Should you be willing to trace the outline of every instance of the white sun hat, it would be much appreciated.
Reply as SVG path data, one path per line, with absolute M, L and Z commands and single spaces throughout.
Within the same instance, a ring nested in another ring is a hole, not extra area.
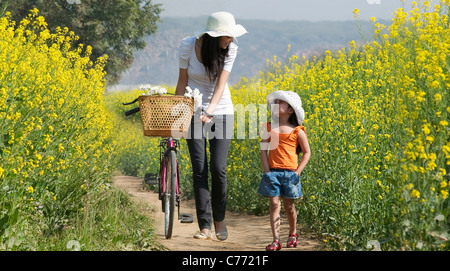
M 294 109 L 299 125 L 302 125 L 304 120 L 305 114 L 304 110 L 302 107 L 302 102 L 298 94 L 294 92 L 290 91 L 287 91 L 279 90 L 269 94 L 266 98 L 267 104 L 271 110 L 271 106 L 275 103 L 275 100 L 281 100 L 286 102 Z
M 222 11 L 213 13 L 208 17 L 206 26 L 205 30 L 196 36 L 199 38 L 207 33 L 212 37 L 228 36 L 236 38 L 245 34 L 248 33 L 245 28 L 241 25 L 236 23 L 234 17 L 231 13 Z

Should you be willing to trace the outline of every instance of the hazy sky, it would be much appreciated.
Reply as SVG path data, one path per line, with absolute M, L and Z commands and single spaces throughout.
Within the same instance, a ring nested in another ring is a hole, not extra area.
M 255 19 L 280 20 L 303 20 L 312 21 L 329 20 L 334 21 L 353 20 L 353 15 L 352 11 L 357 7 L 360 11 L 360 16 L 361 20 L 368 20 L 371 16 L 381 19 L 391 20 L 394 11 L 404 5 L 406 10 L 410 10 L 412 0 L 406 0 L 404 4 L 399 0 L 153 0 L 153 3 L 162 3 L 164 11 L 162 12 L 161 17 L 193 17 L 207 15 L 216 11 L 227 11 L 233 13 L 236 19 Z M 439 1 L 435 0 L 431 4 Z

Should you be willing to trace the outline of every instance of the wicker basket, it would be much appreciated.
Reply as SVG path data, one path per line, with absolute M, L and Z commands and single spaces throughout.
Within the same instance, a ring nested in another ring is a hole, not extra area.
M 144 133 L 145 136 L 154 137 L 173 137 L 177 138 L 186 137 L 188 132 L 194 109 L 194 100 L 183 96 L 166 96 L 142 95 L 138 98 Z

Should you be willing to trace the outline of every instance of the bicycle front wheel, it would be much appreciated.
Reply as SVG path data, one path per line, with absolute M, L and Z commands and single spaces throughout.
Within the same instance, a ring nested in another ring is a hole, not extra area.
M 176 153 L 172 149 L 168 154 L 166 158 L 166 178 L 165 201 L 165 209 L 164 207 L 165 215 L 165 233 L 166 239 L 170 239 L 172 235 L 173 226 L 174 220 L 176 193 L 177 169 Z

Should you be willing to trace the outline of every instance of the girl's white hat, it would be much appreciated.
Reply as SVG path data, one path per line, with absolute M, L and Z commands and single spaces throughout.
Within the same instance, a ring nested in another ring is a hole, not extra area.
M 198 39 L 206 33 L 213 37 L 228 36 L 235 38 L 243 35 L 248 33 L 245 28 L 241 25 L 236 23 L 234 17 L 231 13 L 225 12 L 217 12 L 213 13 L 208 17 L 206 27 L 204 31 L 197 36 Z
M 287 91 L 279 90 L 269 94 L 266 98 L 267 103 L 270 109 L 272 104 L 274 104 L 275 100 L 281 100 L 286 102 L 294 109 L 299 125 L 302 125 L 305 115 L 304 109 L 302 107 L 302 102 L 298 94 L 294 92 L 290 91 Z

